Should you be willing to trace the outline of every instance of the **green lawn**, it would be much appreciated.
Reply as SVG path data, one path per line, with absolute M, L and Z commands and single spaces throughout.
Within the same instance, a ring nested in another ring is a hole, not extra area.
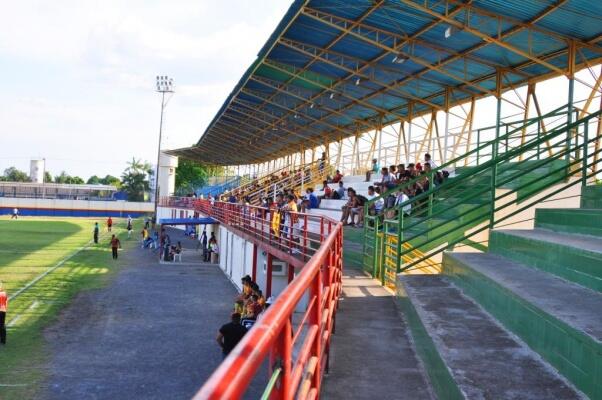
M 45 272 L 62 262 L 62 264 L 10 301 L 7 322 L 9 324 L 7 346 L 0 348 L 0 399 L 23 399 L 34 398 L 38 383 L 44 378 L 43 365 L 47 355 L 44 351 L 42 329 L 52 321 L 60 310 L 80 291 L 101 286 L 116 268 L 111 256 L 106 229 L 102 230 L 98 246 L 91 243 L 94 220 L 71 218 L 23 218 L 15 221 L 0 216 L 0 277 L 10 297 Z M 119 235 L 125 248 L 133 246 L 138 235 L 133 234 L 130 241 L 125 233 L 125 220 L 115 219 L 113 232 Z M 139 225 L 135 223 L 134 232 Z

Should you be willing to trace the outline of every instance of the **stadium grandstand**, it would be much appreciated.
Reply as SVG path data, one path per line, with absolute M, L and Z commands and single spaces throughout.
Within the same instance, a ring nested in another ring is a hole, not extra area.
M 602 186 L 600 182 L 602 123 L 602 3 L 585 0 L 359 1 L 295 0 L 195 145 L 167 151 L 169 155 L 243 171 L 236 182 L 199 196 L 162 196 L 157 219 L 167 225 L 193 225 L 196 218 L 209 218 L 203 229 L 218 239 L 220 267 L 245 295 L 248 278 L 273 302 L 196 394 L 197 399 L 241 399 L 259 380 L 264 398 L 400 398 L 415 399 L 602 398 Z M 361 286 L 368 273 L 377 286 Z

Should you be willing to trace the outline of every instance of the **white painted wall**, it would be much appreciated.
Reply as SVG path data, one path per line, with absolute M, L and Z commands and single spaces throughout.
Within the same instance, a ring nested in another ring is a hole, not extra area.
M 154 207 L 153 203 L 145 202 L 109 201 L 95 201 L 81 200 L 59 199 L 14 198 L 6 197 L 0 197 L 0 208 L 22 208 L 68 210 L 88 210 L 93 211 L 97 210 L 143 212 L 154 212 Z

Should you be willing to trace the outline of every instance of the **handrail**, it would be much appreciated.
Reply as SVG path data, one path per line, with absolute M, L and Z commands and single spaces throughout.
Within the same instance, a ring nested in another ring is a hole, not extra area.
M 588 136 L 590 121 L 602 115 L 600 110 L 570 124 L 564 123 L 515 147 L 510 146 L 509 135 L 488 142 L 493 157 L 463 173 L 438 185 L 433 184 L 434 170 L 429 174 L 430 184 L 428 190 L 395 206 L 398 216 L 380 221 L 378 217 L 369 216 L 366 209 L 366 222 L 364 226 L 364 263 L 371 261 L 373 273 L 384 278 L 383 268 L 393 260 L 396 265 L 395 269 L 397 273 L 414 267 L 443 250 L 441 244 L 454 244 L 467 239 L 509 217 L 494 217 L 496 213 L 516 203 L 510 197 L 515 194 L 517 199 L 528 199 L 539 192 L 572 176 L 581 176 L 582 184 L 596 173 L 587 174 L 589 169 L 596 170 L 597 157 L 602 150 L 589 151 L 599 138 Z M 513 160 L 528 161 L 533 164 L 523 164 L 517 171 L 513 171 Z M 522 202 L 511 215 L 526 209 L 526 204 L 532 205 L 536 202 Z M 549 150 L 541 145 L 548 143 L 554 151 L 550 157 L 539 158 Z M 401 210 L 412 205 L 412 215 L 406 217 Z M 483 221 L 488 221 L 487 225 L 476 230 L 467 231 Z M 494 188 L 506 187 L 505 193 L 496 194 Z M 470 190 L 460 187 L 461 182 L 470 182 Z M 400 187 L 407 187 L 423 178 L 422 176 Z M 382 238 L 379 247 L 377 237 L 382 228 Z M 505 144 L 505 152 L 498 148 Z M 568 183 L 564 188 L 570 187 L 575 183 Z M 396 244 L 389 243 L 395 237 Z M 489 201 L 484 200 L 484 196 L 489 196 Z M 441 199 L 455 199 L 450 202 Z M 582 127 L 582 135 L 577 131 Z M 523 130 L 520 126 L 516 131 Z
M 237 399 L 241 398 L 266 359 L 269 359 L 270 379 L 267 390 L 271 399 L 292 399 L 298 391 L 306 390 L 319 393 L 322 377 L 326 369 L 331 337 L 340 293 L 342 288 L 342 224 L 326 217 L 299 213 L 294 213 L 298 221 L 296 225 L 292 225 L 293 218 L 287 218 L 291 223 L 287 229 L 278 229 L 279 236 L 271 227 L 276 210 L 246 205 L 190 198 L 162 198 L 161 205 L 167 207 L 190 208 L 217 219 L 228 227 L 257 244 L 261 244 L 269 256 L 276 256 L 297 267 L 298 275 L 292 279 L 289 268 L 289 284 L 270 307 L 263 313 L 243 339 L 225 359 L 197 393 L 194 399 Z M 285 235 L 293 229 L 298 229 L 299 243 L 291 246 Z M 307 306 L 300 318 L 291 318 L 307 294 Z M 292 248 L 302 248 L 297 254 Z M 298 321 L 293 327 L 293 321 Z M 273 385 L 275 379 L 278 384 Z

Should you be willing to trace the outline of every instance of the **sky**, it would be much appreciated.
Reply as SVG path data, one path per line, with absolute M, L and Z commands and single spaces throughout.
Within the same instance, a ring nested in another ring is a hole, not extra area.
M 200 0 L 155 1 L 147 0 L 61 0 L 57 2 L 38 0 L 3 1 L 0 35 L 0 65 L 2 88 L 0 92 L 0 172 L 11 166 L 28 171 L 31 158 L 46 158 L 46 170 L 57 176 L 61 171 L 87 178 L 92 175 L 120 175 L 131 157 L 156 163 L 161 98 L 155 91 L 156 75 L 168 75 L 174 79 L 176 94 L 170 99 L 165 113 L 162 148 L 175 148 L 188 146 L 196 142 L 291 4 L 291 0 L 230 0 L 226 1 Z

